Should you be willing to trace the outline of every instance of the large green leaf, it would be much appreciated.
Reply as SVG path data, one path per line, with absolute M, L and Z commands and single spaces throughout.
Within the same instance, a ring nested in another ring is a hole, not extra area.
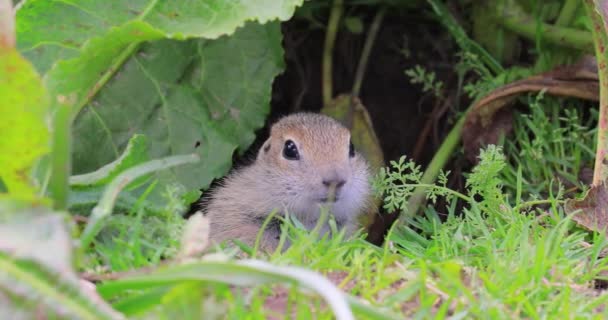
M 263 23 L 276 19 L 285 20 L 291 17 L 296 7 L 301 4 L 303 0 L 238 0 L 234 1 L 216 0 L 183 1 L 151 0 L 109 0 L 105 1 L 85 0 L 27 0 L 18 11 L 17 28 L 20 49 L 35 61 L 38 68 L 44 73 L 50 69 L 55 61 L 79 57 L 81 65 L 91 65 L 92 61 L 86 62 L 84 56 L 89 50 L 98 55 L 99 51 L 89 49 L 95 47 L 100 48 L 107 46 L 125 49 L 124 44 L 116 43 L 119 35 L 123 35 L 126 43 L 165 38 L 181 39 L 192 38 L 214 39 L 232 33 L 249 19 Z M 100 60 L 104 57 L 95 56 Z
M 236 148 L 245 149 L 255 138 L 254 131 L 262 126 L 269 107 L 272 80 L 282 68 L 279 25 L 275 22 L 264 25 L 251 23 L 231 36 L 211 41 L 200 40 L 180 41 L 160 41 L 144 46 L 138 55 L 131 58 L 125 65 L 120 74 L 107 84 L 93 103 L 86 106 L 76 119 L 74 129 L 74 172 L 79 173 L 92 171 L 118 157 L 132 135 L 139 133 L 147 135 L 150 158 L 157 158 L 165 156 L 197 152 L 201 158 L 201 164 L 178 167 L 159 174 L 158 192 L 164 193 L 168 187 L 178 184 L 192 191 L 207 186 L 212 180 L 226 173 L 230 166 L 231 155 Z
M 53 96 L 71 97 L 78 112 L 120 67 L 122 63 L 137 51 L 137 47 L 141 42 L 163 39 L 181 39 L 198 38 L 215 39 L 223 35 L 230 34 L 249 20 L 256 20 L 261 23 L 276 19 L 284 20 L 291 17 L 297 5 L 301 4 L 302 0 L 283 0 L 241 1 L 207 0 L 192 1 L 124 0 L 96 1 L 90 0 L 52 1 L 42 0 L 29 0 L 18 11 L 17 28 L 20 49 L 31 58 L 42 72 L 47 73 L 46 80 Z
M 0 139 L 0 179 L 11 194 L 17 197 L 32 197 L 36 191 L 30 180 L 30 170 L 38 158 L 48 151 L 49 132 L 45 122 L 48 103 L 47 97 L 39 76 L 31 64 L 20 55 L 14 47 L 14 37 L 12 26 L 13 19 L 10 1 L 0 1 L 0 131 L 3 135 Z
M 272 80 L 283 68 L 280 28 L 277 20 L 287 20 L 302 0 L 225 1 L 221 0 L 177 1 L 140 0 L 136 1 L 119 0 L 105 1 L 79 0 L 57 1 L 28 0 L 18 11 L 17 31 L 19 48 L 43 74 L 51 95 L 74 105 L 75 115 L 73 153 L 73 171 L 78 174 L 93 171 L 117 158 L 133 134 L 143 134 L 148 136 L 150 156 L 154 158 L 192 152 L 197 144 L 202 164 L 186 166 L 162 173 L 156 192 L 166 193 L 168 187 L 195 190 L 208 185 L 211 180 L 227 173 L 234 150 L 244 150 L 254 140 L 254 131 L 262 126 L 269 109 Z M 190 194 L 190 200 L 197 194 Z

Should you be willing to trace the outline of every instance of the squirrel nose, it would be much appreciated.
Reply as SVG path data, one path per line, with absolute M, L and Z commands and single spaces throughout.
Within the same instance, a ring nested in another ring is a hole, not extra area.
M 324 180 L 322 182 L 324 186 L 328 187 L 332 185 L 333 184 L 335 184 L 337 189 L 341 188 L 346 182 L 344 179 L 322 179 Z

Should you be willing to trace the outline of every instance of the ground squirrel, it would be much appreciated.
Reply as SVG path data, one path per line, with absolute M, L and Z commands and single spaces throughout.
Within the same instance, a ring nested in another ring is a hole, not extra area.
M 315 226 L 320 215 L 321 206 L 325 205 L 333 215 L 339 228 L 345 228 L 348 234 L 357 229 L 359 216 L 365 212 L 370 204 L 369 168 L 367 162 L 353 147 L 349 130 L 333 118 L 319 114 L 309 113 L 297 113 L 282 118 L 271 127 L 270 136 L 261 147 L 253 163 L 230 174 L 212 191 L 203 204 L 205 214 L 210 218 L 211 225 L 210 238 L 212 242 L 217 243 L 230 239 L 238 239 L 252 246 L 264 221 L 273 210 L 277 210 L 277 214 L 283 215 L 286 211 L 297 218 L 309 231 Z M 262 241 L 262 247 L 268 249 L 276 248 L 280 234 L 280 224 L 271 222 L 266 229 Z M 329 231 L 328 227 L 324 226 L 323 232 Z

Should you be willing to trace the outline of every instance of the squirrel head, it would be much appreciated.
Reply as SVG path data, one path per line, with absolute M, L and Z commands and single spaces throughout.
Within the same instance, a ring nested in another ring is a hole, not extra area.
M 354 148 L 349 130 L 333 118 L 324 115 L 311 113 L 297 113 L 282 118 L 272 126 L 270 135 L 261 148 L 256 159 L 256 164 L 262 166 L 265 174 L 269 194 L 275 193 L 278 199 L 282 199 L 283 205 L 291 214 L 295 214 L 298 219 L 317 219 L 321 205 L 328 205 L 331 213 L 340 221 L 361 213 L 367 203 L 370 193 L 368 164 Z

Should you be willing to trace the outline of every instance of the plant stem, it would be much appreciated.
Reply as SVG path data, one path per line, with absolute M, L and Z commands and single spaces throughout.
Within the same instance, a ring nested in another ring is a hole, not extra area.
M 450 158 L 453 152 L 458 145 L 460 141 L 466 115 L 466 112 L 458 121 L 449 133 L 427 167 L 420 181 L 420 185 L 432 185 L 441 170 Z M 425 194 L 424 187 L 418 187 L 414 192 L 408 201 L 407 207 L 408 209 L 408 214 L 415 215 L 424 204 L 425 200 Z M 407 223 L 405 219 L 407 214 L 401 213 L 396 223 L 403 224 Z
M 452 35 L 462 50 L 478 54 L 484 63 L 495 74 L 501 74 L 505 69 L 486 51 L 474 41 L 469 38 L 464 30 L 442 2 L 437 0 L 426 0 L 430 5 L 441 22 Z M 433 184 L 440 171 L 445 165 L 450 158 L 456 147 L 459 145 L 467 111 L 457 122 L 447 136 L 427 167 L 421 179 L 420 184 Z M 425 202 L 425 192 L 423 187 L 418 187 L 409 199 L 407 205 L 408 213 L 402 212 L 396 224 L 407 224 L 406 215 L 416 215 Z
M 49 183 L 50 193 L 53 199 L 53 205 L 55 210 L 64 210 L 67 208 L 69 188 L 69 179 L 71 172 L 71 122 L 72 116 L 71 103 L 64 103 L 67 101 L 58 101 L 58 105 L 54 112 L 53 121 L 51 163 L 51 175 Z
M 606 48 L 608 42 L 605 25 L 598 11 L 603 15 L 604 21 L 608 15 L 608 12 L 600 4 L 594 5 L 593 0 L 585 0 L 586 12 L 591 19 L 593 24 L 592 32 L 594 40 L 596 58 L 598 63 L 598 72 L 600 87 L 599 114 L 596 153 L 594 170 L 593 183 L 596 186 L 606 181 L 608 174 L 608 163 L 606 162 L 608 149 L 608 75 L 607 71 L 608 55 Z
M 577 10 L 580 5 L 579 0 L 566 0 L 560 11 L 559 15 L 554 24 L 556 27 L 569 27 L 576 17 Z M 551 60 L 555 64 L 562 64 L 568 61 L 568 57 L 574 49 L 561 47 L 553 45 L 547 45 L 545 52 L 550 52 L 553 57 Z M 546 54 L 539 53 L 539 56 L 532 70 L 547 70 L 550 66 L 545 58 Z
M 473 202 L 473 199 L 461 193 L 446 187 L 440 186 L 430 183 L 418 183 L 414 184 L 401 184 L 398 186 L 392 187 L 390 188 L 405 187 L 413 187 L 421 189 L 434 189 L 439 190 L 443 192 L 448 193 L 457 197 L 467 202 Z
M 452 35 L 462 50 L 478 54 L 486 66 L 495 74 L 501 74 L 505 69 L 486 51 L 474 41 L 469 38 L 464 30 L 442 2 L 437 0 L 426 0 L 430 5 L 441 22 Z M 433 184 L 440 171 L 445 165 L 460 142 L 462 132 L 464 124 L 469 109 L 461 117 L 449 133 L 427 167 L 421 179 L 420 184 Z M 425 202 L 425 193 L 424 188 L 418 187 L 407 202 L 408 213 L 402 212 L 396 224 L 406 224 L 406 215 L 416 215 Z
M 91 102 L 96 95 L 114 75 L 131 56 L 136 52 L 139 47 L 141 43 L 137 42 L 129 45 L 121 52 L 93 86 L 89 90 L 84 97 L 77 102 L 73 111 L 72 118 L 73 120 L 86 104 Z
M 388 7 L 384 6 L 379 9 L 375 16 L 365 41 L 364 45 L 359 62 L 357 67 L 353 86 L 351 94 L 352 97 L 358 97 L 359 95 L 368 60 L 377 34 L 384 16 Z
M 560 203 L 564 203 L 565 201 L 563 200 L 546 199 L 542 200 L 533 200 L 521 203 L 513 208 L 514 211 L 518 211 L 522 209 L 523 208 L 535 205 L 546 204 L 550 204 L 554 202 Z
M 345 122 L 348 128 L 352 130 L 354 119 L 355 107 L 357 103 L 360 91 L 370 54 L 383 18 L 387 9 L 386 6 L 382 6 L 377 12 L 366 37 L 364 45 L 357 67 L 354 80 L 347 112 Z M 372 131 L 372 136 L 375 136 L 373 132 L 373 127 L 369 126 Z
M 333 96 L 332 60 L 334 45 L 338 29 L 338 25 L 343 11 L 343 0 L 334 0 L 329 19 L 326 35 L 324 46 L 322 66 L 322 82 L 323 104 L 325 108 L 331 103 Z
M 576 16 L 577 10 L 580 4 L 580 0 L 566 0 L 560 11 L 559 15 L 555 23 L 556 26 L 569 26 L 572 22 Z
M 557 45 L 565 46 L 589 52 L 591 52 L 593 40 L 592 36 L 589 32 L 572 28 L 562 27 L 545 23 L 538 24 L 533 18 L 529 16 L 520 8 L 512 6 L 505 6 L 503 11 L 497 15 L 498 21 L 505 28 L 530 40 L 535 41 L 539 30 L 544 40 Z

